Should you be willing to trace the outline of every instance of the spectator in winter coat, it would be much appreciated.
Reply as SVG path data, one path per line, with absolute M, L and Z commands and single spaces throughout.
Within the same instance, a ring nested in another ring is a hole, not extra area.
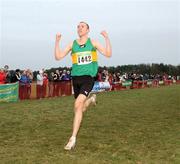
M 5 84 L 6 80 L 6 72 L 5 74 L 4 69 L 0 69 L 0 84 Z

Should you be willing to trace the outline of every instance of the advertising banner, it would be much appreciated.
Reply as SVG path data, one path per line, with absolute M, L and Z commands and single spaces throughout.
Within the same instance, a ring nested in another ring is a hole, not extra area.
M 14 102 L 18 100 L 18 94 L 19 86 L 18 81 L 17 83 L 5 84 L 1 84 L 0 87 L 0 102 Z
M 103 91 L 111 89 L 109 88 L 111 87 L 109 82 L 95 82 L 94 86 L 93 87 L 92 92 L 100 92 Z

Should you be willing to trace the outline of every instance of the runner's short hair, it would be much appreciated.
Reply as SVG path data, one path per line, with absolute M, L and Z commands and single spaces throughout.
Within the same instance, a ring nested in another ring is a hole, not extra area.
M 79 22 L 82 23 L 86 24 L 86 25 L 89 30 L 89 24 L 83 21 Z

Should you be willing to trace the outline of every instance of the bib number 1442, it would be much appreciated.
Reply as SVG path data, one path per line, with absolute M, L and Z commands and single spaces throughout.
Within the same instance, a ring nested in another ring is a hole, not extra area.
M 79 55 L 78 58 L 78 65 L 88 64 L 92 62 L 92 55 L 90 54 L 84 55 L 86 54 L 82 55 Z

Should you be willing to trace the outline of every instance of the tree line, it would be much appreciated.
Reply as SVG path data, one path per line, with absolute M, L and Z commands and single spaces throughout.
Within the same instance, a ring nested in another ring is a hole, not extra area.
M 146 74 L 151 75 L 159 74 L 162 75 L 166 74 L 174 76 L 180 76 L 180 65 L 174 66 L 174 65 L 159 63 L 161 64 L 153 63 L 151 64 L 139 64 L 131 65 L 133 64 L 126 65 L 112 66 L 106 67 L 108 66 L 99 66 L 99 72 L 102 72 L 104 70 L 108 70 L 110 74 L 111 73 L 118 73 L 122 74 L 127 73 Z M 52 68 L 45 71 L 49 74 L 52 72 L 56 72 L 54 71 L 57 70 L 57 69 L 61 71 L 66 70 L 71 70 L 71 68 L 69 67 L 60 67 L 56 68 Z M 37 73 L 37 71 L 34 72 Z

